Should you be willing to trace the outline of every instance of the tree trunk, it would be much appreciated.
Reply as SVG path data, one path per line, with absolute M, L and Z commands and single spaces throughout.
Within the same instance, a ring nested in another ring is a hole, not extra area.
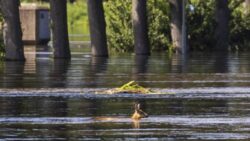
M 24 53 L 22 38 L 22 34 L 21 25 L 19 14 L 19 0 L 0 0 L 0 8 L 2 12 L 4 19 L 4 30 L 3 28 L 4 35 L 3 35 L 6 53 L 5 56 L 6 60 L 23 61 L 25 60 Z
M 106 35 L 106 25 L 105 21 L 103 5 L 103 1 L 101 0 L 89 0 L 87 1 L 88 7 L 88 14 L 90 29 L 91 42 L 92 54 L 94 56 L 108 56 L 107 42 Z
M 214 38 L 215 38 L 216 42 L 215 46 L 215 50 L 220 51 L 226 51 L 228 50 L 229 40 L 229 24 L 230 12 L 228 6 L 228 0 L 216 0 L 215 15 L 216 26 Z
M 182 52 L 182 21 L 183 18 L 182 17 L 183 8 L 182 5 L 182 0 L 169 0 L 170 4 L 171 21 L 171 32 L 172 42 L 174 50 L 174 51 L 178 52 Z
M 150 53 L 149 43 L 148 36 L 148 32 L 147 15 L 147 0 L 132 0 L 132 20 L 134 33 L 135 43 L 135 54 L 140 55 L 149 55 Z
M 71 58 L 71 56 L 69 46 L 68 30 L 67 23 L 67 11 L 66 13 L 67 7 L 67 0 L 50 0 L 51 12 L 51 23 L 52 35 L 52 39 L 54 51 L 54 58 L 63 58 L 67 59 Z

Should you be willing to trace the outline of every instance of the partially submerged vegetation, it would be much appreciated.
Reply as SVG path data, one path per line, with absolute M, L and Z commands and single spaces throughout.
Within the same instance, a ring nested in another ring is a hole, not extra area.
M 155 92 L 147 88 L 145 88 L 141 86 L 134 81 L 131 81 L 127 83 L 118 88 L 111 89 L 99 92 L 96 93 L 111 94 L 129 93 L 135 93 L 148 94 L 153 93 Z
M 101 91 L 96 92 L 96 94 L 121 94 L 125 93 L 134 94 L 162 94 L 162 92 L 157 91 L 147 88 L 145 88 L 141 86 L 137 83 L 135 81 L 131 81 L 127 83 L 118 88 L 111 89 L 107 90 Z M 171 94 L 169 93 L 164 93 L 167 94 Z

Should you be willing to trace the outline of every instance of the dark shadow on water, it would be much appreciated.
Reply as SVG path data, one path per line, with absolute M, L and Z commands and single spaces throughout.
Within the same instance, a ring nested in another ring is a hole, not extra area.
M 3 75 L 2 79 L 3 83 L 2 82 L 2 87 L 21 87 L 23 86 L 24 72 L 25 62 L 8 61 L 3 62 L 4 66 L 3 67 Z
M 85 86 L 83 87 L 89 87 L 87 86 L 96 87 L 100 86 L 97 84 L 101 82 L 105 80 L 102 80 L 102 74 L 104 74 L 106 72 L 108 63 L 108 58 L 106 57 L 91 57 L 89 64 L 89 65 L 85 74 L 86 79 L 85 80 L 85 84 L 84 82 Z
M 134 72 L 133 70 L 134 74 L 146 73 L 148 69 L 148 61 L 150 56 L 144 55 L 136 55 L 135 58 L 135 63 Z
M 82 54 L 79 52 L 74 52 L 72 55 L 72 61 L 67 61 L 58 59 L 54 60 L 49 57 L 50 52 L 46 48 L 42 49 L 31 47 L 26 54 L 27 61 L 25 63 L 11 62 L 2 62 L 0 69 L 0 87 L 3 88 L 81 88 L 111 88 L 118 87 L 132 80 L 138 81 L 140 85 L 145 87 L 166 88 L 179 88 L 202 87 L 212 87 L 221 86 L 225 87 L 232 86 L 250 86 L 250 81 L 249 77 L 241 76 L 250 73 L 249 53 L 223 53 L 219 52 L 215 53 L 207 53 L 193 52 L 186 56 L 182 56 L 181 54 L 174 54 L 171 56 L 163 53 L 153 54 L 150 56 L 137 55 L 137 56 L 127 54 L 116 56 L 110 56 L 110 58 L 100 57 L 92 57 L 88 53 Z M 233 73 L 236 75 L 231 75 Z
M 67 80 L 68 70 L 71 64 L 71 61 L 66 59 L 67 60 L 63 59 L 55 59 L 54 58 L 53 63 L 51 67 L 51 70 L 49 78 L 52 79 L 49 81 L 53 83 L 50 84 L 50 87 L 66 87 L 68 83 Z
M 134 59 L 134 62 L 135 66 L 131 69 L 133 69 L 132 72 L 132 80 L 137 81 L 139 82 L 140 80 L 140 85 L 142 85 L 146 87 L 147 87 L 147 84 L 142 82 L 146 81 L 146 77 L 145 75 L 148 71 L 148 69 L 149 65 L 148 67 L 149 56 L 147 55 L 136 55 Z
M 187 73 L 188 71 L 188 67 L 189 55 L 177 54 L 173 54 L 170 58 L 170 63 L 169 68 L 170 72 L 175 73 Z
M 214 55 L 214 61 L 215 59 L 214 66 L 214 71 L 218 73 L 227 73 L 229 71 L 228 68 L 229 66 L 228 61 L 230 60 L 228 52 L 216 52 Z
M 90 64 L 90 69 L 93 74 L 101 73 L 107 70 L 108 58 L 106 57 L 91 57 Z

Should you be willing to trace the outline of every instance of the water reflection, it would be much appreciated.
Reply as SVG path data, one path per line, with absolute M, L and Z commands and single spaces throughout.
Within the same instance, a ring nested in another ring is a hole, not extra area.
M 212 60 L 216 60 L 214 62 L 214 68 L 215 72 L 220 73 L 225 73 L 229 72 L 229 68 L 228 70 L 229 65 L 229 63 L 228 65 L 230 59 L 228 53 L 229 52 L 217 52 L 216 54 L 215 52 L 214 58 L 216 58 Z
M 188 55 L 179 54 L 175 54 L 171 56 L 170 61 L 170 66 L 169 64 L 170 72 L 173 73 L 188 73 L 188 67 L 187 69 L 188 65 L 189 57 Z
M 133 73 L 134 71 L 134 74 L 146 73 L 148 69 L 148 64 L 149 56 L 142 55 L 138 55 L 136 56 L 135 57 L 135 67 L 132 69 L 134 69 Z
M 148 66 L 149 68 L 148 64 L 149 56 L 142 55 L 138 55 L 138 56 L 133 57 L 135 58 L 134 61 L 135 66 L 131 69 L 133 69 L 132 72 L 132 79 L 130 80 L 134 80 L 140 82 L 140 85 L 142 85 L 146 87 L 147 87 L 147 84 L 142 82 L 146 81 L 147 78 L 145 74 L 147 74 L 148 70 Z
M 100 83 L 103 83 L 103 78 L 102 78 L 105 74 L 106 69 L 107 71 L 108 58 L 106 57 L 91 57 L 89 65 L 88 70 L 85 74 L 86 74 L 85 85 L 85 87 L 91 86 L 89 87 L 98 87 L 99 82 Z
M 24 67 L 25 63 L 23 62 L 19 62 L 5 61 L 4 64 L 3 70 L 4 68 L 3 74 L 5 75 L 2 75 L 3 80 L 1 81 L 3 81 L 2 86 L 3 87 L 14 87 L 16 86 L 21 87 L 23 86 L 24 76 Z
M 47 82 L 52 84 L 49 85 L 49 87 L 66 87 L 68 83 L 67 80 L 68 70 L 70 66 L 71 61 L 70 60 L 58 59 L 54 59 L 53 62 L 49 78 L 52 79 Z
M 0 139 L 5 139 L 14 140 L 14 138 L 21 138 L 21 140 L 30 140 L 42 136 L 44 140 L 48 139 L 53 140 L 60 138 L 64 140 L 93 139 L 125 139 L 135 140 L 141 138 L 148 140 L 155 139 L 163 139 L 170 138 L 173 140 L 209 140 L 212 138 L 215 140 L 235 140 L 250 139 L 249 128 L 250 119 L 249 116 L 249 99 L 204 99 L 148 99 L 144 101 L 145 106 L 145 111 L 149 112 L 149 117 L 138 121 L 133 121 L 130 117 L 133 110 L 131 107 L 136 100 L 128 98 L 92 99 L 79 98 L 75 97 L 70 98 L 54 97 L 15 97 L 17 98 L 0 97 L 0 127 L 1 135 Z M 233 136 L 227 133 L 235 134 Z
M 132 128 L 139 129 L 140 129 L 140 120 L 133 120 Z
M 26 116 L 31 117 L 35 116 L 44 117 L 106 117 L 113 117 L 113 119 L 125 118 L 125 120 L 130 119 L 130 118 L 134 111 L 134 107 L 133 106 L 135 101 L 132 99 L 118 99 L 113 98 L 109 99 L 88 99 L 53 97 L 39 97 L 21 98 L 23 97 L 16 98 L 12 98 L 0 97 L 0 105 L 1 109 L 0 114 L 2 116 L 7 116 L 11 117 L 20 116 Z M 249 116 L 248 109 L 248 99 L 236 100 L 230 100 L 214 99 L 209 99 L 151 99 L 143 100 L 143 109 L 149 116 L 149 118 L 152 117 L 164 115 L 176 115 L 191 116 L 200 115 L 205 117 L 210 115 L 225 116 Z M 142 120 L 147 120 L 147 118 L 143 118 Z
M 250 71 L 250 55 L 246 53 L 234 54 L 209 54 L 197 53 L 191 54 L 185 57 L 174 55 L 169 57 L 165 54 L 154 54 L 150 57 L 144 56 L 133 56 L 129 55 L 113 56 L 109 58 L 102 58 L 90 57 L 89 54 L 79 53 L 78 50 L 73 53 L 71 61 L 60 60 L 53 60 L 49 58 L 50 52 L 42 51 L 34 47 L 26 53 L 28 59 L 26 63 L 20 62 L 2 62 L 0 68 L 0 88 L 74 88 L 113 87 L 121 85 L 131 80 L 136 80 L 145 87 L 170 88 L 180 92 L 184 88 L 189 88 L 188 94 L 181 94 L 177 96 L 157 97 L 132 96 L 125 95 L 119 98 L 89 96 L 84 97 L 80 94 L 76 95 L 64 91 L 59 93 L 67 93 L 67 96 L 63 95 L 52 95 L 49 90 L 44 92 L 31 91 L 39 94 L 36 96 L 20 96 L 19 89 L 14 92 L 18 97 L 2 93 L 0 100 L 0 140 L 104 140 L 194 140 L 221 140 L 225 141 L 230 140 L 234 141 L 250 139 L 250 129 L 249 96 L 248 88 L 250 84 L 250 79 L 249 75 Z M 139 121 L 134 121 L 130 118 L 134 110 L 133 104 L 138 102 L 142 104 L 142 109 L 150 116 Z M 207 91 L 216 91 L 208 94 L 200 92 L 206 88 Z M 236 92 L 243 89 L 240 94 Z M 46 56 L 39 56 L 44 53 Z
M 142 85 L 147 87 L 168 88 L 210 87 L 235 87 L 250 86 L 250 79 L 248 75 L 250 72 L 250 63 L 248 60 L 250 59 L 250 55 L 246 53 L 191 53 L 187 56 L 177 55 L 168 56 L 167 54 L 153 54 L 149 57 L 145 56 L 121 55 L 117 56 L 110 56 L 110 58 L 91 57 L 87 52 L 81 53 L 78 48 L 77 50 L 72 49 L 72 59 L 70 62 L 61 60 L 54 60 L 49 57 L 50 52 L 47 48 L 41 49 L 41 47 L 33 47 L 30 49 L 26 49 L 26 53 L 27 62 L 24 64 L 18 64 L 7 62 L 2 62 L 2 67 L 0 67 L 1 82 L 0 87 L 5 88 L 46 88 L 50 87 L 71 88 L 80 88 L 84 87 L 89 88 L 117 87 L 132 80 L 136 80 Z M 18 76 L 18 78 L 13 78 Z

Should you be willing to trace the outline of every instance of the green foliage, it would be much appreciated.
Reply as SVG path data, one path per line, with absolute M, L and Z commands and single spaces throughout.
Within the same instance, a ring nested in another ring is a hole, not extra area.
M 216 24 L 215 23 L 214 14 L 215 1 L 213 0 L 201 1 L 203 0 L 191 0 L 190 3 L 195 7 L 194 11 L 189 11 L 188 14 L 188 23 L 189 43 L 190 47 L 194 50 L 197 50 L 212 49 L 213 46 L 216 39 L 213 38 L 214 33 Z M 231 15 L 230 20 L 230 43 L 231 49 L 237 50 L 240 49 L 246 49 L 250 47 L 250 37 L 249 39 L 250 31 L 250 15 L 248 12 L 247 14 L 247 9 L 243 6 L 243 2 L 242 0 L 238 1 L 233 0 L 229 0 L 229 7 Z
M 190 0 L 190 5 L 187 6 L 187 20 L 188 32 L 188 36 L 189 46 L 194 50 L 199 50 L 210 49 L 213 45 L 214 41 L 213 37 L 214 33 L 215 25 L 214 13 L 215 1 L 211 0 L 201 1 L 203 0 Z M 195 10 L 189 10 L 192 9 L 188 6 L 193 6 Z
M 155 90 L 150 89 L 148 88 L 144 88 L 144 87 L 139 85 L 138 83 L 134 81 L 131 81 L 125 84 L 120 87 L 106 90 L 97 91 L 94 93 L 99 94 L 123 94 L 127 93 L 132 94 L 173 94 L 175 93 L 167 92 L 163 92 Z
M 87 7 L 86 0 L 80 0 L 73 3 L 68 3 L 67 6 L 68 24 L 69 32 L 71 34 L 89 34 L 89 29 L 87 11 Z
M 130 0 L 121 0 L 123 1 L 117 0 L 109 0 L 105 2 L 104 3 L 104 7 L 106 19 L 107 29 L 107 36 L 109 49 L 113 52 L 131 52 L 134 50 L 133 47 L 133 33 L 132 28 L 131 11 L 132 5 Z
M 110 49 L 115 52 L 132 52 L 134 49 L 134 37 L 133 33 L 132 26 L 131 14 L 132 4 L 131 0 L 122 0 L 124 1 L 116 0 L 108 0 L 104 2 L 104 6 L 106 18 L 107 26 L 107 31 L 108 45 Z M 165 25 L 169 23 L 168 10 L 168 3 L 164 0 L 148 0 L 148 15 L 149 33 L 148 33 L 150 41 L 150 45 L 152 50 L 166 50 L 169 45 L 170 47 L 170 27 Z
M 149 36 L 150 40 L 151 50 L 155 51 L 159 51 L 166 50 L 169 48 L 167 47 L 171 47 L 171 43 L 170 38 L 171 37 L 170 33 L 170 26 L 167 24 L 170 23 L 169 12 L 169 6 L 168 2 L 165 1 L 167 0 L 149 0 L 148 3 L 148 16 L 149 32 Z
M 250 37 L 249 39 L 250 31 L 250 14 L 247 9 L 242 5 L 244 4 L 233 0 L 230 1 L 231 16 L 230 29 L 231 29 L 230 33 L 230 40 L 231 48 L 234 50 L 239 50 L 250 49 Z
M 149 89 L 143 87 L 138 84 L 134 81 L 131 81 L 127 83 L 118 88 L 113 89 L 113 93 L 138 93 L 147 94 L 152 93 L 154 92 Z
M 132 5 L 132 0 L 104 0 L 104 5 L 107 27 L 107 33 L 108 45 L 112 53 L 113 52 L 134 52 L 134 37 L 132 27 L 131 13 Z M 192 50 L 201 50 L 212 49 L 216 39 L 214 39 L 214 33 L 216 25 L 214 17 L 215 13 L 214 6 L 215 8 L 215 0 L 189 0 L 189 4 L 187 8 L 188 43 Z M 149 35 L 151 50 L 156 51 L 171 50 L 170 33 L 169 3 L 165 0 L 147 0 Z M 250 49 L 250 13 L 243 5 L 244 0 L 229 0 L 229 7 L 231 11 L 230 26 L 230 43 L 231 49 L 239 50 Z M 69 34 L 89 34 L 89 29 L 87 13 L 87 7 L 86 0 L 78 0 L 72 4 L 68 3 L 68 16 Z M 1 34 L 0 37 L 0 52 L 3 51 L 3 42 Z M 21 2 L 42 2 L 42 0 L 21 0 Z M 194 10 L 190 10 L 190 5 L 194 6 Z M 0 14 L 0 22 L 2 22 L 2 17 Z
M 35 3 L 40 2 L 40 3 L 44 2 L 48 2 L 50 0 L 20 0 L 21 2 L 30 3 Z
M 131 81 L 127 83 L 118 88 L 111 89 L 103 91 L 97 92 L 95 93 L 100 94 L 98 93 L 103 94 L 115 94 L 128 93 L 147 94 L 153 94 L 158 93 L 147 88 L 145 88 L 139 85 L 139 84 L 134 81 Z
M 29 3 L 33 2 L 37 2 L 37 0 L 19 0 L 22 2 Z
M 215 0 L 189 0 L 189 3 L 186 8 L 187 10 L 188 44 L 192 50 L 209 50 L 213 49 L 214 44 L 216 40 L 214 36 L 216 24 L 215 19 Z M 131 17 L 131 0 L 126 0 L 122 1 L 118 0 L 108 0 L 104 3 L 107 24 L 107 28 L 108 42 L 110 48 L 116 52 L 131 52 L 134 50 L 133 41 L 133 35 Z M 168 2 L 165 0 L 148 0 L 148 11 L 149 37 L 150 41 L 151 49 L 157 51 L 166 50 L 170 49 L 171 45 L 170 40 L 170 28 L 169 11 L 170 11 Z M 250 12 L 246 10 L 243 6 L 243 0 L 237 1 L 233 0 L 229 0 L 229 6 L 231 14 L 230 23 L 230 44 L 232 49 L 246 49 L 246 47 L 250 48 Z M 191 4 L 194 9 L 190 8 Z

